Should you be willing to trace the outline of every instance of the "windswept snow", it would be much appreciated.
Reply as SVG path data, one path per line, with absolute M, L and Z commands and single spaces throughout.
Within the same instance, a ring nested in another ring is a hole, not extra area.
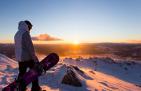
M 8 84 L 14 80 L 14 78 L 16 78 L 18 72 L 17 67 L 18 67 L 17 62 L 9 58 L 4 55 L 0 54 L 0 89 Z
M 49 91 L 141 91 L 141 73 L 140 68 L 141 70 L 141 64 L 138 62 L 137 62 L 130 60 L 113 60 L 109 58 L 80 58 L 78 59 L 66 58 L 61 60 L 56 66 L 49 70 L 40 77 L 39 78 L 40 85 L 42 88 L 43 89 Z M 17 62 L 1 54 L 0 55 L 0 90 L 11 82 L 17 77 L 18 73 L 18 67 Z M 77 79 L 82 85 L 83 86 L 76 86 L 77 82 L 73 81 L 73 80 Z M 30 83 L 27 90 L 30 91 L 31 84 Z M 63 84 L 63 79 L 66 82 L 64 83 Z M 66 78 L 64 79 L 65 76 L 67 76 L 67 80 Z M 68 85 L 68 81 L 69 79 L 69 83 Z
M 9 58 L 4 55 L 0 54 L 0 70 L 3 70 L 8 68 L 6 67 L 16 68 L 17 66 L 17 62 Z

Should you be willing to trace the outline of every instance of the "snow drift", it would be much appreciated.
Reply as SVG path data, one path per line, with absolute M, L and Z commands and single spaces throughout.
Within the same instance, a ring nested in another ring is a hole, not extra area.
M 70 58 L 66 58 L 64 59 L 63 59 L 54 67 L 49 70 L 40 77 L 39 78 L 40 84 L 43 90 L 52 91 L 110 91 L 130 91 L 132 90 L 137 91 L 141 91 L 141 73 L 140 68 L 141 70 L 141 65 L 139 62 L 122 60 L 115 60 L 108 58 L 87 58 L 89 59 L 82 58 L 76 59 Z M 1 54 L 0 55 L 0 90 L 11 82 L 17 77 L 18 73 L 18 67 L 17 62 Z M 30 86 L 29 84 L 27 91 L 30 91 L 31 84 Z

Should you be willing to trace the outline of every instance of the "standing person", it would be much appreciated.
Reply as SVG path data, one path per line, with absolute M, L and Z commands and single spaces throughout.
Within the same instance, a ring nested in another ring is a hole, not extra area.
M 33 44 L 31 39 L 30 32 L 31 28 L 32 30 L 32 23 L 31 25 L 30 21 L 26 20 L 27 21 L 20 21 L 18 26 L 18 30 L 14 37 L 15 43 L 15 52 L 16 60 L 18 61 L 19 67 L 19 72 L 18 79 L 22 78 L 23 76 L 26 72 L 27 68 L 31 68 L 29 69 L 33 68 L 34 64 L 38 63 L 39 62 L 37 57 L 36 57 Z M 38 77 L 36 80 L 32 82 L 32 86 L 31 91 L 41 91 L 41 89 L 38 82 Z M 26 85 L 25 87 L 24 83 L 21 83 L 20 88 L 23 91 L 27 90 L 26 89 Z

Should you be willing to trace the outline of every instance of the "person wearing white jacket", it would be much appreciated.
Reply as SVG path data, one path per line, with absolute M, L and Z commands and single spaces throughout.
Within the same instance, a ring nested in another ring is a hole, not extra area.
M 14 37 L 15 45 L 15 53 L 16 61 L 18 61 L 19 67 L 19 72 L 18 79 L 22 78 L 22 77 L 26 72 L 27 68 L 31 68 L 30 69 L 34 67 L 35 64 L 39 62 L 37 56 L 36 58 L 34 47 L 31 39 L 30 32 L 31 28 L 32 30 L 32 23 L 31 25 L 30 21 L 26 20 L 24 21 L 20 21 L 18 26 L 18 30 L 15 35 Z M 36 79 L 36 80 L 32 82 L 32 87 L 31 91 L 40 91 L 41 89 L 38 82 L 38 79 Z M 21 83 L 21 90 L 24 91 L 26 90 L 26 85 L 25 87 L 24 83 Z

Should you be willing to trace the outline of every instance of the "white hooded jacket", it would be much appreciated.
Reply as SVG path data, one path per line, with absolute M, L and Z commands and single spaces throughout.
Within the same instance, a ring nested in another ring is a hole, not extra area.
M 19 22 L 18 30 L 14 37 L 15 45 L 15 52 L 16 60 L 20 62 L 28 61 L 33 60 L 36 62 L 38 61 L 38 59 L 35 54 L 34 47 L 30 36 L 30 32 L 28 30 L 28 26 L 24 21 L 20 21 L 22 22 Z

